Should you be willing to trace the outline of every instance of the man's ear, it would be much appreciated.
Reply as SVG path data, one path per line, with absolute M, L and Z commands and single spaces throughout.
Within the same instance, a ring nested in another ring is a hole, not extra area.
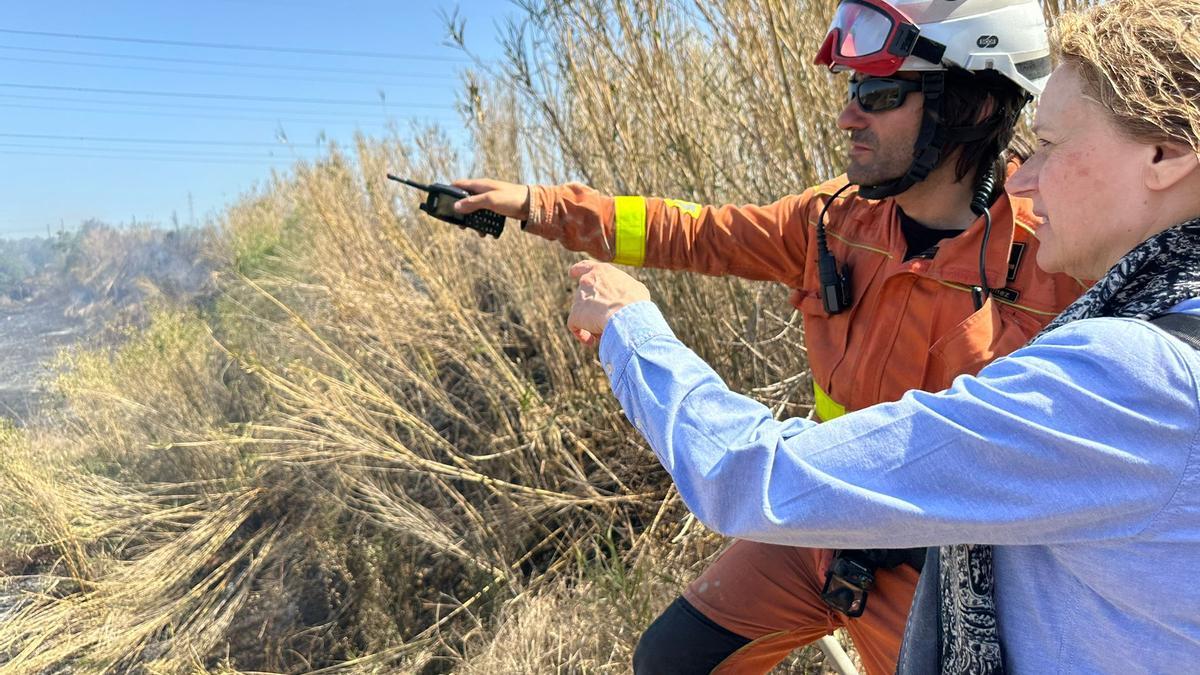
M 1172 187 L 1200 170 L 1200 155 L 1187 144 L 1172 142 L 1163 142 L 1153 146 L 1154 154 L 1151 161 L 1146 170 L 1146 186 L 1152 190 L 1164 190 Z

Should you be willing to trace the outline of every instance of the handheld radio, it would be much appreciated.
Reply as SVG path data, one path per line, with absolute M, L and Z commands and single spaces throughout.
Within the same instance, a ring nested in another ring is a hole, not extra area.
M 505 224 L 505 217 L 490 210 L 481 210 L 468 214 L 460 214 L 453 209 L 454 203 L 471 195 L 464 190 L 448 185 L 437 183 L 426 185 L 411 180 L 398 177 L 389 173 L 387 178 L 427 192 L 426 200 L 418 206 L 424 212 L 437 219 L 459 226 L 473 229 L 483 234 L 498 238 L 502 232 Z

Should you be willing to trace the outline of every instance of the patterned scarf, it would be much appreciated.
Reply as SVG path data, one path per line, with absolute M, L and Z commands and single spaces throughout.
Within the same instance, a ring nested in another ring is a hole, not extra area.
M 906 630 L 898 673 L 924 673 L 998 675 L 1005 672 L 994 598 L 994 575 L 991 545 L 948 545 L 930 553 Z M 1088 318 L 1108 316 L 1151 320 L 1161 315 L 1183 300 L 1200 297 L 1200 217 L 1156 234 L 1130 251 L 1099 281 L 1057 317 L 1034 340 L 1070 322 Z M 931 650 L 932 643 L 940 645 L 940 652 Z

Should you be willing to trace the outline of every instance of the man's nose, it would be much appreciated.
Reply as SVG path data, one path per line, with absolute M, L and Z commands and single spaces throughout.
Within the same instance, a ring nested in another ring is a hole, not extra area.
M 858 103 L 856 99 L 848 99 L 837 119 L 837 125 L 840 129 L 848 131 L 865 128 L 868 124 L 866 114 Z

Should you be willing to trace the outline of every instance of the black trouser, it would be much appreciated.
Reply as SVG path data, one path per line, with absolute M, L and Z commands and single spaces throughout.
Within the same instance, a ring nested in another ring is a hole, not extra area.
M 636 675 L 706 675 L 737 650 L 752 641 L 720 626 L 697 610 L 680 596 L 657 618 L 643 634 L 634 653 L 633 666 Z

